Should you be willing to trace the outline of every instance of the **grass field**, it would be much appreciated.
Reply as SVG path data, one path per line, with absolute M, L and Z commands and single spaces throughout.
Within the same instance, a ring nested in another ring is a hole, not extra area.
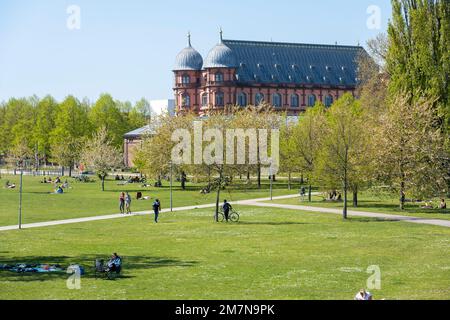
M 150 215 L 80 224 L 0 233 L 0 263 L 58 263 L 66 266 L 70 263 L 78 263 L 86 267 L 91 266 L 95 258 L 108 257 L 114 250 L 124 257 L 124 277 L 111 281 L 94 278 L 91 269 L 82 277 L 81 290 L 67 290 L 66 284 L 67 275 L 19 274 L 0 270 L 0 299 L 241 299 L 352 299 L 358 290 L 366 285 L 368 267 L 375 264 L 381 268 L 382 289 L 372 291 L 376 299 L 450 299 L 450 230 L 446 228 L 411 224 L 400 222 L 383 222 L 371 219 L 354 219 L 344 222 L 339 216 L 249 207 L 241 207 L 242 219 L 240 224 L 213 224 L 211 210 L 197 210 L 163 215 L 161 224 L 152 224 Z
M 50 194 L 54 191 L 54 186 L 50 184 L 41 184 L 42 177 L 35 177 L 25 176 L 23 192 L 23 223 L 29 223 L 112 214 L 119 212 L 119 193 L 127 190 L 134 198 L 139 190 L 145 196 L 150 196 L 153 200 L 157 198 L 161 200 L 163 208 L 170 207 L 169 183 L 165 182 L 163 188 L 144 188 L 139 184 L 131 184 L 124 186 L 119 186 L 116 181 L 106 181 L 106 192 L 101 192 L 100 182 L 92 183 L 76 183 L 69 179 L 71 189 L 63 195 Z M 20 176 L 3 176 L 0 180 L 0 226 L 11 225 L 16 225 L 18 221 L 19 186 Z M 215 193 L 204 195 L 200 194 L 200 189 L 205 186 L 187 184 L 188 190 L 182 191 L 179 183 L 174 183 L 173 201 L 174 207 L 179 207 L 211 203 L 215 203 Z M 231 201 L 265 197 L 269 196 L 267 181 L 263 186 L 262 190 L 256 189 L 255 185 L 248 187 L 239 184 L 237 180 L 235 185 L 222 192 L 222 197 Z M 152 201 L 138 201 L 134 200 L 131 207 L 135 212 L 151 210 Z M 283 181 L 275 185 L 274 195 L 282 195 L 291 193 L 296 191 L 288 191 Z M 17 185 L 17 189 L 6 189 L 4 186 L 7 180 Z
M 359 195 L 359 202 L 357 208 L 353 207 L 351 197 L 349 201 L 349 210 L 360 211 L 366 211 L 380 213 L 392 214 L 417 217 L 421 218 L 434 219 L 450 220 L 450 209 L 443 210 L 437 209 L 424 209 L 420 207 L 424 204 L 410 203 L 406 203 L 405 210 L 400 210 L 399 205 L 399 200 L 392 196 L 378 196 L 367 193 L 363 193 Z M 300 197 L 296 198 L 279 200 L 274 201 L 275 203 L 291 205 L 300 205 L 318 207 L 333 208 L 340 209 L 344 206 L 342 202 L 330 202 L 324 201 L 324 197 L 315 195 L 313 198 L 311 203 L 307 201 L 307 196 L 303 202 Z M 438 199 L 435 199 L 434 204 L 438 205 Z

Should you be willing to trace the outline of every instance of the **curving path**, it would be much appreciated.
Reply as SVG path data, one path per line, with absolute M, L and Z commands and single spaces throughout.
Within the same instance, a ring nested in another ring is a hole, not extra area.
M 259 207 L 285 209 L 307 212 L 327 213 L 332 214 L 342 215 L 342 209 L 337 209 L 316 207 L 297 205 L 286 205 L 264 202 L 266 201 L 270 201 L 270 198 L 261 198 L 259 199 L 245 200 L 232 202 L 233 204 L 238 205 L 254 206 Z M 368 212 L 348 210 L 348 215 L 353 216 L 375 218 L 396 221 L 402 221 L 412 223 L 445 227 L 450 227 L 450 220 L 429 219 L 407 216 Z M 149 215 L 153 213 L 150 211 L 144 211 L 142 212 L 137 212 L 131 215 L 125 215 L 119 214 L 80 218 L 55 221 L 43 222 L 27 224 L 22 224 L 22 229 L 36 228 L 53 226 L 88 222 L 105 220 L 131 218 L 129 217 L 144 215 Z M 212 208 L 216 205 L 215 203 L 202 205 L 181 207 L 173 208 L 173 212 L 185 211 L 199 209 Z M 18 229 L 18 225 L 0 227 L 0 232 L 5 231 L 16 230 Z M 297 198 L 297 194 L 291 195 L 273 197 L 273 200 L 280 200 L 284 199 Z M 160 212 L 165 213 L 170 212 L 170 209 L 165 209 Z

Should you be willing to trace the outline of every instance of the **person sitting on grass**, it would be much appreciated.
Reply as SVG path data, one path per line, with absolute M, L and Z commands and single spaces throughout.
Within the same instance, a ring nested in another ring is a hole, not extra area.
M 64 192 L 63 188 L 61 187 L 63 186 L 58 186 L 58 187 L 55 192 L 57 194 L 63 194 Z
M 447 209 L 447 205 L 445 199 L 441 199 L 441 202 L 439 208 L 440 209 L 444 210 Z
M 120 268 L 122 263 L 122 259 L 121 258 L 117 253 L 113 253 L 110 260 L 108 261 L 106 271 L 109 272 L 117 272 Z
M 7 180 L 5 184 L 5 188 L 9 189 L 13 189 L 17 187 L 16 186 L 14 183 L 12 184 L 11 185 L 9 180 Z
M 354 300 L 361 301 L 369 300 L 373 300 L 373 297 L 369 291 L 368 293 L 365 289 L 361 289 L 356 295 L 354 299 Z

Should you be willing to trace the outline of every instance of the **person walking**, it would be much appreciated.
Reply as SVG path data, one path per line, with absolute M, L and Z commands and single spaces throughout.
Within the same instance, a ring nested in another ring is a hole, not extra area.
M 132 201 L 131 196 L 127 191 L 125 198 L 126 213 L 129 214 L 131 214 L 131 203 Z
M 155 216 L 155 223 L 158 223 L 159 212 L 161 211 L 161 204 L 159 200 L 160 199 L 156 199 L 154 203 L 153 204 L 153 208 Z
M 125 194 L 126 193 L 122 192 L 119 197 L 119 207 L 121 214 L 124 214 L 125 212 Z
M 229 204 L 227 200 L 224 200 L 224 202 L 223 206 L 222 206 L 226 221 L 227 223 L 229 220 L 229 214 L 232 209 L 232 206 Z

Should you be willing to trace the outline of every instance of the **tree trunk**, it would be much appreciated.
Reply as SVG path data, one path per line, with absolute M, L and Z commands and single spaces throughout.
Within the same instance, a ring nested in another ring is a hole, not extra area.
M 222 172 L 220 172 L 219 177 L 218 185 L 217 187 L 216 204 L 215 218 L 215 222 L 218 222 L 219 207 L 220 201 L 220 195 L 222 180 Z
M 358 189 L 356 186 L 355 189 L 353 191 L 353 207 L 356 207 L 354 208 L 358 207 Z
M 405 182 L 403 181 L 401 182 L 400 199 L 400 209 L 403 210 L 404 210 L 405 206 L 405 191 L 404 193 L 405 187 Z
M 311 202 L 312 202 L 312 186 L 310 183 L 308 193 L 308 201 Z
M 69 168 L 69 176 L 71 179 L 72 175 L 72 170 L 73 164 L 71 164 Z
M 102 181 L 102 190 L 104 193 L 105 189 L 105 176 L 103 176 L 101 177 Z
M 258 164 L 257 173 L 257 179 L 258 189 L 261 189 L 261 164 Z
M 347 174 L 345 170 L 344 177 L 344 202 L 343 215 L 343 219 L 346 220 L 348 215 L 347 216 L 348 206 L 347 202 L 348 200 L 348 189 Z
M 288 177 L 288 190 L 291 190 L 291 172 L 289 172 Z

